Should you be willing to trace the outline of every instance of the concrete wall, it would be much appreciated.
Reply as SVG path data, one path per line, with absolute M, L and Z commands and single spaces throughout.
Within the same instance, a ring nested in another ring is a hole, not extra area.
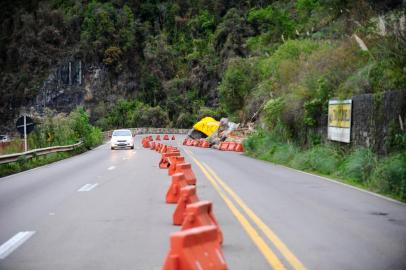
M 404 122 L 406 111 L 406 91 L 392 91 L 381 94 L 366 94 L 353 97 L 351 141 L 352 145 L 359 146 L 371 147 L 379 153 L 384 154 L 388 151 L 388 144 L 391 134 L 394 129 L 399 129 L 399 115 Z

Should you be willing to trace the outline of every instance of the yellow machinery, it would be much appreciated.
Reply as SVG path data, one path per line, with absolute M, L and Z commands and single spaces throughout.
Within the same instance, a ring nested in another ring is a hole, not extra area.
M 193 126 L 194 129 L 199 131 L 207 135 L 207 136 L 211 136 L 218 128 L 220 124 L 220 122 L 211 117 L 205 117 L 202 119 Z

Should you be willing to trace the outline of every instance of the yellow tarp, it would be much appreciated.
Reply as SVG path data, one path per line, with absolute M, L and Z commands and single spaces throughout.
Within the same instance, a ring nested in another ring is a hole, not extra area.
M 205 117 L 202 119 L 193 126 L 194 129 L 199 131 L 209 136 L 211 135 L 218 129 L 220 122 L 211 117 Z

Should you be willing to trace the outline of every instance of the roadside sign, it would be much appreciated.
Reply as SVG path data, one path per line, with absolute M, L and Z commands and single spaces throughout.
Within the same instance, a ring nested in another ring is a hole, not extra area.
M 34 130 L 35 124 L 31 117 L 26 116 L 22 116 L 17 120 L 16 125 L 16 127 L 19 133 L 22 133 L 20 134 L 24 135 L 24 118 L 26 118 L 25 123 L 26 121 L 26 134 L 32 133 L 31 132 Z
M 351 124 L 352 104 L 352 100 L 329 100 L 328 119 L 328 139 L 330 140 L 343 142 L 350 143 L 351 133 Z

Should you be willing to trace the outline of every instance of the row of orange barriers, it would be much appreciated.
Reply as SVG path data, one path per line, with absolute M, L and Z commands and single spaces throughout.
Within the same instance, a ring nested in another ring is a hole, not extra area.
M 190 163 L 187 163 L 176 147 L 171 146 L 161 143 L 157 140 L 153 141 L 152 136 L 143 137 L 142 144 L 144 148 L 149 148 L 156 151 L 161 154 L 161 158 L 159 162 L 159 168 L 168 170 L 168 175 L 171 176 L 171 183 L 166 193 L 165 200 L 167 204 L 177 204 L 172 216 L 172 223 L 181 227 L 181 231 L 170 234 L 170 249 L 163 266 L 163 270 L 178 270 L 201 269 L 228 270 L 221 247 L 223 240 L 223 234 L 213 213 L 213 209 L 212 202 L 208 201 L 200 200 L 197 195 L 196 188 L 197 180 Z
M 226 151 L 244 152 L 244 149 L 242 144 L 241 143 L 233 142 L 221 142 L 219 146 L 219 150 Z M 204 139 L 197 140 L 185 138 L 183 142 L 183 145 L 188 146 L 193 146 L 197 147 L 208 148 L 210 147 L 209 142 Z
M 170 140 L 169 135 L 167 134 L 165 134 L 162 139 L 163 140 Z M 157 141 L 161 141 L 161 139 L 160 135 L 157 135 L 155 140 Z M 149 137 L 144 137 L 144 139 L 143 140 L 147 138 L 151 140 L 152 142 L 152 139 L 153 141 L 152 136 L 147 136 Z M 176 139 L 174 134 L 171 139 L 171 140 L 175 140 Z

